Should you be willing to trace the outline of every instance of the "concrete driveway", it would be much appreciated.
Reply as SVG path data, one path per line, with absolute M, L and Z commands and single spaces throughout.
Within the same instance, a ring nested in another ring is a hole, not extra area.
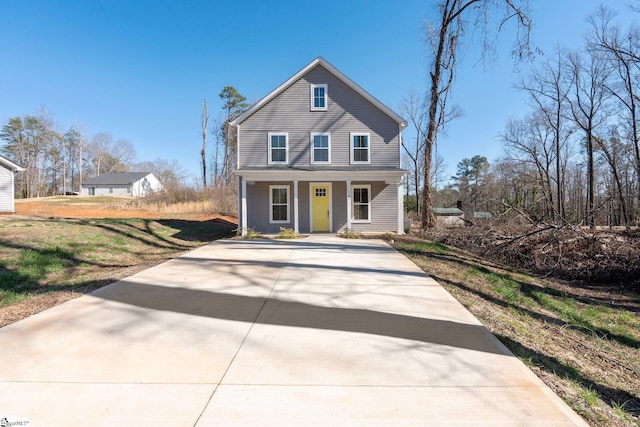
M 345 240 L 330 236 L 315 236 L 293 241 L 219 241 L 0 330 L 0 419 L 29 420 L 31 426 L 381 426 L 404 425 L 570 426 L 587 425 L 436 282 L 381 240 Z

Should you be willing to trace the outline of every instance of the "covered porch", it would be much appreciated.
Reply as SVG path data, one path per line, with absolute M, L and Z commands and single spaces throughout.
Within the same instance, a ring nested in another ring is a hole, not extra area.
M 239 195 L 238 212 L 239 227 L 245 236 L 250 228 L 268 234 L 277 234 L 281 227 L 292 229 L 297 233 L 333 233 L 345 230 L 354 230 L 362 232 L 390 232 L 403 233 L 403 194 L 404 170 L 380 171 L 301 171 L 288 169 L 284 170 L 236 171 Z

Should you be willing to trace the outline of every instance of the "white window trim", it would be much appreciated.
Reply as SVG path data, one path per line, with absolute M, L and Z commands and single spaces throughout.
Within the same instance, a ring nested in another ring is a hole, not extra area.
M 275 164 L 288 164 L 289 156 L 289 143 L 288 132 L 268 132 L 268 165 Z M 271 144 L 272 136 L 285 136 L 285 162 L 277 161 L 272 161 L 272 148 Z
M 362 132 L 351 132 L 349 137 L 350 155 L 350 164 L 371 164 L 371 138 L 370 133 Z M 354 161 L 354 149 L 353 140 L 355 136 L 367 136 L 368 145 L 367 150 L 368 154 L 367 157 L 367 161 Z
M 371 223 L 371 208 L 372 200 L 371 185 L 351 185 L 351 199 L 352 208 L 351 210 L 352 214 L 351 223 Z M 354 193 L 356 189 L 361 189 L 365 187 L 368 191 L 369 200 L 368 201 L 368 220 L 359 219 L 355 219 L 355 205 L 356 207 Z
M 310 133 L 310 160 L 311 164 L 331 164 L 331 137 L 330 133 Z M 316 161 L 314 157 L 315 156 L 314 137 L 316 136 L 327 136 L 328 140 L 328 161 Z
M 286 224 L 290 222 L 290 185 L 269 185 L 269 224 Z M 273 220 L 273 189 L 286 189 L 287 199 L 287 216 L 286 220 Z
M 326 84 L 311 84 L 310 87 L 310 107 L 311 111 L 327 111 L 328 103 L 328 85 Z M 314 89 L 318 87 L 323 87 L 324 89 L 324 99 L 325 97 L 324 107 L 315 107 L 314 104 L 314 97 L 315 99 Z

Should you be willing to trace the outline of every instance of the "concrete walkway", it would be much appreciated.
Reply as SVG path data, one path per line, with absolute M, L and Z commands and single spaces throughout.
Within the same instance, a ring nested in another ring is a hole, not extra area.
M 0 419 L 29 420 L 31 426 L 382 426 L 405 425 L 569 426 L 587 425 L 438 284 L 400 254 L 381 241 L 339 239 L 332 236 L 315 236 L 294 241 L 219 241 L 0 330 Z

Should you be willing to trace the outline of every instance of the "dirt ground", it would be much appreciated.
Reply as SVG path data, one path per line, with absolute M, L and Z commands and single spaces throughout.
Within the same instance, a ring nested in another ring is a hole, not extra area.
M 184 213 L 176 214 L 150 210 L 134 209 L 127 208 L 132 198 L 118 198 L 114 197 L 104 198 L 96 198 L 96 201 L 91 201 L 92 198 L 72 196 L 62 196 L 37 199 L 26 199 L 16 200 L 15 206 L 16 214 L 28 216 L 76 218 L 124 218 L 157 219 L 171 218 L 176 219 L 185 219 L 205 221 L 220 218 L 230 222 L 237 223 L 237 218 L 232 216 L 215 214 L 196 214 Z

